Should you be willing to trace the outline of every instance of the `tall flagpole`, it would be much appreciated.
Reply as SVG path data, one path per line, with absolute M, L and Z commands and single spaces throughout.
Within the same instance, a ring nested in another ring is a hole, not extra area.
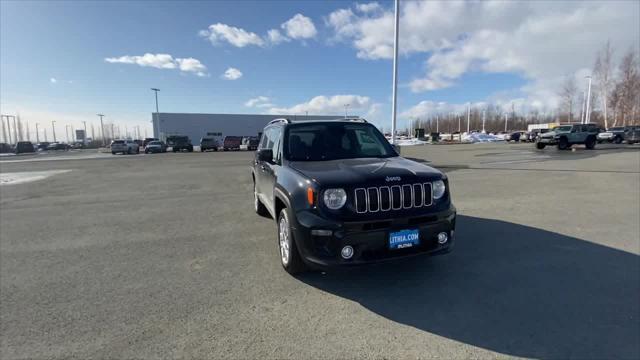
M 392 126 L 391 143 L 395 145 L 396 131 L 396 123 L 397 101 L 397 79 L 398 45 L 399 21 L 399 0 L 395 0 L 395 10 L 394 33 L 394 47 L 393 70 L 393 80 L 392 103 Z

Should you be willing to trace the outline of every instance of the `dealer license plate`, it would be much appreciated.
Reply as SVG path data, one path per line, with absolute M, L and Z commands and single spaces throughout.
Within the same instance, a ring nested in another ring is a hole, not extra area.
M 419 229 L 410 229 L 394 232 L 389 233 L 389 249 L 398 249 L 407 248 L 419 245 L 420 242 L 419 237 Z

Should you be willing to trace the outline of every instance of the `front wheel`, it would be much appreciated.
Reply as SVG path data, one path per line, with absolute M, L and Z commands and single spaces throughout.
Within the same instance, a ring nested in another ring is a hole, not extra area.
M 592 137 L 588 137 L 585 142 L 585 147 L 590 150 L 594 149 L 596 145 L 596 139 Z
M 540 149 L 544 149 L 546 145 L 544 143 L 538 142 L 536 144 L 536 148 L 542 150 Z
M 569 148 L 569 144 L 567 138 L 565 137 L 561 137 L 563 138 L 560 138 L 557 146 L 559 150 L 566 150 Z
M 112 151 L 112 153 L 111 151 L 112 155 L 116 155 L 116 152 Z
M 280 213 L 277 224 L 278 224 L 278 244 L 279 246 L 281 263 L 284 269 L 290 274 L 294 275 L 304 271 L 305 267 L 297 249 L 291 228 L 287 208 L 283 208 Z
M 623 143 L 622 142 L 622 138 L 619 136 L 618 136 L 614 139 L 614 143 L 617 144 Z

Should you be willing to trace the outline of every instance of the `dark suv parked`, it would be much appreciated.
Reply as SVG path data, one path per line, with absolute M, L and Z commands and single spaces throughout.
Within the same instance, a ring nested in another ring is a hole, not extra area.
M 173 152 L 183 151 L 184 150 L 188 152 L 193 152 L 193 146 L 190 139 L 186 136 L 176 135 L 166 137 L 166 144 L 172 147 Z
M 31 153 L 35 152 L 34 145 L 29 141 L 21 141 L 19 142 L 18 142 L 15 148 L 15 154 L 26 153 Z
M 276 219 L 281 263 L 285 270 L 293 274 L 304 270 L 308 267 L 319 269 L 368 263 L 421 254 L 442 254 L 450 251 L 454 240 L 456 210 L 451 202 L 446 175 L 431 167 L 400 157 L 376 127 L 363 120 L 307 121 L 295 122 L 285 119 L 277 119 L 270 122 L 264 130 L 252 168 L 255 210 L 258 214 Z

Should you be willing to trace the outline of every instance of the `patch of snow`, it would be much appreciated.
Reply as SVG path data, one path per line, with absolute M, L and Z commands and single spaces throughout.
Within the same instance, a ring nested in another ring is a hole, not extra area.
M 19 184 L 42 180 L 47 178 L 51 176 L 63 173 L 69 172 L 72 170 L 51 170 L 49 171 L 42 171 L 22 172 L 4 173 L 0 173 L 0 186 L 4 185 L 8 185 Z
M 462 137 L 462 141 L 464 142 L 473 143 L 486 143 L 499 142 L 504 141 L 504 138 L 495 135 L 479 133 L 474 133 L 468 134 L 464 133 Z
M 428 144 L 428 142 L 419 140 L 414 138 L 412 139 L 398 139 L 396 140 L 396 144 L 400 146 L 411 146 Z

